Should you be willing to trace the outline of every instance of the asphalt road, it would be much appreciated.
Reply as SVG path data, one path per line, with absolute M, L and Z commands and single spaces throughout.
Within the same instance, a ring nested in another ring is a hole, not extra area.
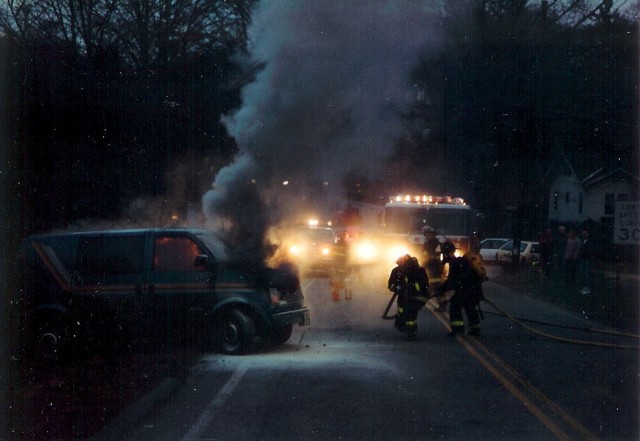
M 289 342 L 280 348 L 267 348 L 252 355 L 233 357 L 216 354 L 205 355 L 193 366 L 186 380 L 138 411 L 137 419 L 116 421 L 102 434 L 102 439 L 170 441 L 221 440 L 594 440 L 635 440 L 639 438 L 638 414 L 638 357 L 637 338 L 598 332 L 600 327 L 578 314 L 515 292 L 494 283 L 485 283 L 485 295 L 499 310 L 484 302 L 483 335 L 479 338 L 466 336 L 448 337 L 447 314 L 434 312 L 432 304 L 420 312 L 418 341 L 405 341 L 391 321 L 380 318 L 390 296 L 379 280 L 362 280 L 354 285 L 353 300 L 332 301 L 327 279 L 305 279 L 303 287 L 312 311 L 312 325 L 296 328 Z

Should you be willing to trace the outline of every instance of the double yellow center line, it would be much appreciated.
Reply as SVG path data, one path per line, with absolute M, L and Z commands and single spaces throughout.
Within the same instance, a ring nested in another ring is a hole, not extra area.
M 576 420 L 557 404 L 520 375 L 516 370 L 509 365 L 477 338 L 467 337 L 463 335 L 457 335 L 456 340 L 488 371 L 531 413 L 561 441 L 570 441 L 574 439 L 597 441 L 597 437 Z M 434 316 L 449 329 L 448 315 L 435 311 L 435 303 L 431 303 L 434 308 L 430 310 Z

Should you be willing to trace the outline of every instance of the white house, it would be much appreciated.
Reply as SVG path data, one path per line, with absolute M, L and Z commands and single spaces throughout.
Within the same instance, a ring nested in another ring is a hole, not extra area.
M 549 208 L 548 217 L 549 221 L 556 221 L 559 223 L 579 223 L 589 218 L 585 210 L 585 206 L 584 202 L 585 196 L 585 191 L 580 180 L 575 173 L 573 169 L 569 167 L 567 171 L 563 174 L 559 175 L 551 185 L 549 191 Z
M 638 201 L 640 197 L 640 179 L 622 168 L 611 170 L 600 169 L 583 179 L 579 179 L 574 170 L 565 161 L 564 171 L 552 181 L 549 190 L 548 219 L 550 223 L 564 224 L 577 226 L 590 222 L 599 223 L 606 231 L 612 228 L 616 202 L 627 201 Z
M 611 171 L 606 171 L 601 169 L 584 179 L 582 183 L 585 193 L 585 211 L 588 215 L 590 219 L 601 222 L 606 223 L 605 220 L 613 217 L 615 208 L 615 203 L 620 202 L 637 201 L 639 196 L 639 186 L 640 178 L 621 168 Z

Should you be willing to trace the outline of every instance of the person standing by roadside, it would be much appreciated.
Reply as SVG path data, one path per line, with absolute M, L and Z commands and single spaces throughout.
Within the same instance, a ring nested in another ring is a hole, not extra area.
M 575 279 L 576 275 L 577 266 L 577 262 L 579 255 L 580 246 L 580 242 L 576 236 L 576 232 L 572 229 L 570 229 L 567 237 L 564 255 L 564 258 L 567 276 L 571 279 Z
M 591 274 L 595 252 L 593 242 L 589 235 L 589 231 L 585 229 L 582 232 L 582 237 L 579 249 L 579 271 L 580 277 L 583 287 L 580 292 L 581 294 L 586 295 L 591 293 L 590 287 L 591 285 Z
M 540 266 L 541 264 L 541 274 L 545 276 L 549 274 L 549 270 L 553 262 L 551 262 L 554 246 L 554 238 L 551 229 L 547 228 L 544 232 L 540 234 L 539 240 L 541 259 Z
M 561 277 L 565 274 L 564 256 L 566 247 L 566 242 L 567 238 L 566 229 L 564 225 L 559 225 L 558 230 L 557 237 L 555 241 L 553 260 L 554 268 Z

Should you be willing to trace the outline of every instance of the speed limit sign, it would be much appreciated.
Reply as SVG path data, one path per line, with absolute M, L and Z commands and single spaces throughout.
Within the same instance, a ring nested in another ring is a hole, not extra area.
M 617 244 L 623 244 L 636 245 L 640 244 L 640 202 L 635 202 L 617 201 L 616 206 L 614 222 L 614 242 Z

